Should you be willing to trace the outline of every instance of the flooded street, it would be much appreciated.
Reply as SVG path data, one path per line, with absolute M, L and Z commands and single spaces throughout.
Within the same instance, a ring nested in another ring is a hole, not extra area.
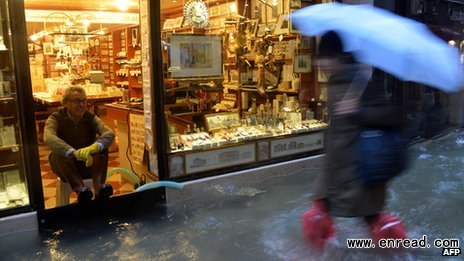
M 317 170 L 307 169 L 266 180 L 257 184 L 235 185 L 223 179 L 221 184 L 198 192 L 196 198 L 168 208 L 166 215 L 144 215 L 131 220 L 123 218 L 97 221 L 93 224 L 79 224 L 57 231 L 19 233 L 0 238 L 0 249 L 3 260 L 203 260 L 436 260 L 441 259 L 442 248 L 435 248 L 432 243 L 437 239 L 458 239 L 460 243 L 464 242 L 464 208 L 464 134 L 460 132 L 451 132 L 438 138 L 415 144 L 410 148 L 411 164 L 408 172 L 392 182 L 389 190 L 387 210 L 400 216 L 409 232 L 408 237 L 420 239 L 425 236 L 432 247 L 421 249 L 386 250 L 372 249 L 349 249 L 346 244 L 346 238 L 367 238 L 366 226 L 358 219 L 335 218 L 337 234 L 323 253 L 316 253 L 305 244 L 300 233 L 300 217 L 308 209 L 312 183 Z M 456 260 L 449 257 L 445 260 Z

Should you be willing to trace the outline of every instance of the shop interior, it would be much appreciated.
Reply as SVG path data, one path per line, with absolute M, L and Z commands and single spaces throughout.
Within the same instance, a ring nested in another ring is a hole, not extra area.
M 109 150 L 109 171 L 120 168 L 120 156 L 125 157 L 126 168 L 132 171 L 130 153 L 126 155 L 127 139 L 118 134 L 117 122 L 108 115 L 105 104 L 124 102 L 126 103 L 141 104 L 142 93 L 141 82 L 141 61 L 139 3 L 135 1 L 44 1 L 25 0 L 25 9 L 31 77 L 33 91 L 35 115 L 45 207 L 50 208 L 76 201 L 76 195 L 58 181 L 55 174 L 51 171 L 48 161 L 49 150 L 43 142 L 43 130 L 45 122 L 50 114 L 60 108 L 61 95 L 67 86 L 78 85 L 84 88 L 88 97 L 88 109 L 96 114 L 117 133 L 117 138 Z M 146 177 L 137 176 L 137 180 L 125 178 L 119 172 L 109 176 L 108 181 L 113 187 L 115 196 L 134 191 L 135 184 Z M 124 144 L 119 148 L 121 140 Z M 62 192 L 67 195 L 59 196 Z
M 43 126 L 48 116 L 60 107 L 60 96 L 68 85 L 80 85 L 86 90 L 89 110 L 93 111 L 116 131 L 116 139 L 110 150 L 109 174 L 108 182 L 112 184 L 116 195 L 132 192 L 142 182 L 157 181 L 156 153 L 145 137 L 154 137 L 154 131 L 146 128 L 148 122 L 152 120 L 150 100 L 163 101 L 168 134 L 169 178 L 174 179 L 209 171 L 219 167 L 210 167 L 202 157 L 211 157 L 210 153 L 219 153 L 216 149 L 237 146 L 237 151 L 220 151 L 219 168 L 257 162 L 322 148 L 322 133 L 309 139 L 310 133 L 326 128 L 327 113 L 325 106 L 327 75 L 315 70 L 311 62 L 317 39 L 301 37 L 288 18 L 290 13 L 309 3 L 302 1 L 194 0 L 160 1 L 164 76 L 163 97 L 154 99 L 149 88 L 156 88 L 150 81 L 150 64 L 144 61 L 149 49 L 147 16 L 142 15 L 146 1 L 74 1 L 56 0 L 50 1 L 24 0 L 25 7 L 30 67 L 45 205 L 47 209 L 77 200 L 74 193 L 62 200 L 58 195 L 63 189 L 48 165 L 48 150 L 43 143 Z M 123 168 L 133 173 L 132 178 L 117 170 Z M 282 138 L 282 145 L 271 141 L 274 137 Z

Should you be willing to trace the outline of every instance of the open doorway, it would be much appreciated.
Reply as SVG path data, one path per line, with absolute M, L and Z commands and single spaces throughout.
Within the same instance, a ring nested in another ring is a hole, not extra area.
M 61 193 L 69 193 L 57 188 L 62 185 L 48 163 L 49 148 L 43 143 L 43 130 L 46 119 L 61 107 L 61 97 L 65 89 L 70 86 L 80 86 L 86 90 L 88 110 L 94 113 L 116 133 L 115 140 L 108 150 L 109 154 L 108 170 L 109 176 L 107 182 L 113 186 L 115 196 L 133 191 L 138 181 L 111 170 L 128 167 L 137 177 L 141 178 L 133 168 L 131 158 L 126 152 L 128 137 L 122 137 L 116 120 L 108 113 L 107 104 L 123 101 L 125 93 L 129 92 L 132 99 L 142 98 L 141 77 L 141 55 L 139 9 L 139 1 L 120 1 L 104 0 L 100 1 L 80 0 L 54 0 L 50 1 L 24 0 L 25 8 L 31 78 L 34 100 L 34 109 L 40 158 L 41 174 L 46 209 L 77 201 L 77 194 L 73 192 L 63 200 Z M 130 164 L 121 164 L 121 160 Z

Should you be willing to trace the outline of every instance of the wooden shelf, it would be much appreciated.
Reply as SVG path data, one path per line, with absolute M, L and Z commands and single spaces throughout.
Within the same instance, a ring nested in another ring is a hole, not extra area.
M 20 151 L 19 150 L 19 144 L 16 144 L 12 145 L 0 146 L 0 151 L 16 150 Z
M 0 97 L 0 102 L 7 102 L 14 101 L 14 98 L 10 97 Z
M 138 31 L 139 26 L 130 26 L 122 29 L 113 31 L 112 34 L 114 55 L 113 60 L 113 65 L 114 73 L 112 77 L 115 83 L 119 82 L 122 80 L 127 81 L 127 87 L 129 90 L 131 97 L 137 98 L 141 98 L 143 95 L 142 89 L 142 84 L 138 78 L 142 76 L 141 62 L 135 62 L 130 60 L 136 58 L 136 53 L 141 51 L 140 45 L 132 46 L 132 30 L 136 28 Z M 121 69 L 127 70 L 128 75 L 118 75 L 115 73 Z M 130 75 L 130 70 L 140 70 L 140 74 L 136 76 L 134 75 Z M 124 52 L 125 56 L 118 56 L 119 52 Z
M 18 164 L 8 164 L 6 165 L 0 165 L 0 172 L 2 172 L 10 170 L 18 169 L 19 165 L 18 167 Z
M 281 89 L 277 89 L 278 92 L 292 94 L 299 94 L 299 91 L 297 90 L 289 90 Z

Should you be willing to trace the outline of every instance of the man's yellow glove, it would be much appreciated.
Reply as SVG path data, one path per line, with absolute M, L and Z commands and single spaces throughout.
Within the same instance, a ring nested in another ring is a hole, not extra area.
M 99 145 L 95 143 L 91 145 L 77 150 L 77 157 L 85 161 L 87 167 L 91 166 L 93 163 L 93 159 L 92 154 L 94 154 L 100 151 L 100 147 L 98 146 Z

